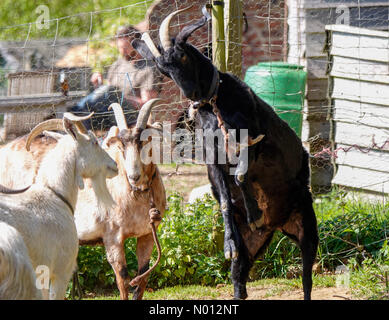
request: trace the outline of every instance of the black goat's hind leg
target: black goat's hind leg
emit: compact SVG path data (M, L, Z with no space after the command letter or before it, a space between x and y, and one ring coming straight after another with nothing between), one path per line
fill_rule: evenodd
M234 288L234 299L240 299L238 300L246 299L248 295L247 294L246 285L248 278L250 269L251 269L253 262L249 259L248 255L247 250L242 244L239 248L239 255L237 259L232 260L231 267L231 276Z
M312 207L312 203L307 202L301 212L302 213L293 213L287 223L282 228L283 233L285 234L297 243L301 249L303 264L303 274L302 279L303 283L304 299L309 300L311 299L312 281L312 269L316 256L319 238L318 240L317 224L315 214Z
M303 266L303 280L304 300L311 300L312 278L312 268L316 257L319 240L318 236L317 225L315 214L311 204L307 204L304 212L302 221L303 223L304 234L300 241L300 247L302 252Z

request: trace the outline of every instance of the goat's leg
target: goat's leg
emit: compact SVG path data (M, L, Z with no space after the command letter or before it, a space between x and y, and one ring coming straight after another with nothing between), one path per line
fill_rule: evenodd
M65 297L68 284L71 277L70 275L70 277L66 274L67 275L56 276L51 279L50 290L50 300L63 300Z
M240 155L238 164L236 168L235 175L235 182L240 189L242 194L246 211L247 217L247 222L251 230L253 231L262 226L264 222L263 211L259 209L258 204L255 198L251 183L248 180L248 171L247 173L248 162L253 160L242 158Z
M224 250L225 258L228 259L233 258L233 259L238 257L238 243L239 233L233 219L233 212L232 207L231 197L227 180L225 174L220 166L216 165L208 165L208 176L212 185L212 189L213 193L217 195L220 206L220 208L223 218L225 227L224 242Z
M154 242L152 234L151 233L147 235L137 238L137 243L136 252L138 263L138 275L141 275L149 269L149 264L151 255L153 250ZM142 279L139 284L134 291L133 300L141 300L143 297L144 291L146 287L148 280L148 275Z
M232 261L231 272L232 280L234 287L234 299L243 299L247 298L246 284L248 279L249 273L254 261L261 255L264 253L271 241L274 233L274 230L270 228L263 228L262 232L260 233L256 231L254 232L248 230L248 227L243 218L237 221L240 231L244 235L243 238L245 245L242 244L239 250L240 254L237 260Z
M124 243L122 242L117 243L108 239L104 239L104 244L106 249L107 259L110 264L115 272L116 280L117 285L120 292L120 300L128 300L128 289L129 287L128 282L129 278L128 274L127 265L125 257L124 247Z
M50 298L50 289L41 289L42 296L42 300L49 300Z
M288 236L298 244L301 250L303 263L303 274L302 279L303 283L304 299L309 300L311 299L312 281L312 269L316 256L318 244L319 241L315 214L312 207L312 203L305 203L301 213L293 213L288 221L282 228L283 233Z
M49 287L50 295L50 300L62 300L65 298L66 292L68 285L77 266L77 254L78 250L72 250L75 254L73 258L69 258L69 256L65 254L59 259L57 259L55 265L51 271L50 269L50 289ZM76 241L75 245L78 246L78 244Z
M254 262L249 258L247 250L242 244L239 249L239 256L231 262L231 275L232 281L234 288L234 299L246 299L248 295L247 294L246 285L248 278L250 270Z

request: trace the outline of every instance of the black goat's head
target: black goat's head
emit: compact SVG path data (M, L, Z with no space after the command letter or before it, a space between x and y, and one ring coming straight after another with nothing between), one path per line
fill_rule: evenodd
M159 32L161 47L157 48L147 33L143 33L142 40L136 38L132 43L133 47L145 58L154 60L159 70L165 75L173 79L183 92L186 97L194 101L197 101L208 98L210 88L213 80L214 68L211 61L192 45L186 42L192 33L204 25L210 19L207 13L200 19L194 23L183 28L173 41L169 34L170 23L173 17L179 13L190 8L186 8L174 12L167 16L161 24Z

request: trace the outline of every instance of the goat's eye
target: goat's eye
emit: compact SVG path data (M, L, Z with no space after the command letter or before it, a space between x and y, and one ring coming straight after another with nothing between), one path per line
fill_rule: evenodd
M181 59L181 63L183 63L183 64L187 62L187 55L184 54L181 58L180 61Z

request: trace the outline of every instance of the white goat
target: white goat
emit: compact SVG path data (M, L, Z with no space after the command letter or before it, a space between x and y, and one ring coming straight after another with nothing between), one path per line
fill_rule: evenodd
M36 288L36 276L30 260L26 246L20 233L13 227L3 222L0 222L0 300L36 300L42 298L41 291Z
M83 178L90 178L91 184L96 194L99 206L107 209L113 206L114 202L107 188L106 178L111 178L117 175L118 171L115 161L100 147L94 134L87 131L80 121L89 118L92 114L86 117L78 117L65 112L63 120L57 119L48 120L35 127L27 138L26 147L29 151L30 144L35 137L45 130L64 130L69 134L62 137L54 147L43 158L33 185L25 192L18 194L0 194L0 220L14 227L23 237L34 270L40 265L46 266L49 270L50 288L41 291L44 299L64 299L67 285L76 266L76 260L78 252L78 238L73 216L78 194L78 188L83 189L84 185Z
M156 209L163 215L165 210L166 202L166 197L162 179L156 164L152 162L148 164L142 162L140 151L148 141L139 141L142 131L150 127L147 123L152 108L158 100L153 98L142 106L136 125L132 127L128 127L122 110L118 104L114 105L115 116L118 126L112 127L108 135L104 140L103 147L117 163L119 171L118 176L107 181L108 188L117 205L109 210L101 210L97 205L97 201L92 188L87 181L84 189L79 193L75 213L75 221L80 244L105 244L108 260L114 269L121 299L128 299L129 285L129 279L124 249L124 241L131 236L137 238L137 246L136 253L138 261L138 274L143 274L149 267L149 262L154 243L150 227L150 201L152 197ZM35 180L36 173L42 165L42 158L56 146L56 140L61 139L61 135L46 132L44 137L36 137L31 143L31 153L26 153L24 149L25 137L21 137L0 148L0 156L3 160L0 164L0 183L8 187L21 189ZM147 284L147 278L143 278L134 292L133 299L141 299ZM154 123L151 128L161 130ZM13 162L11 158L19 158L19 162Z

